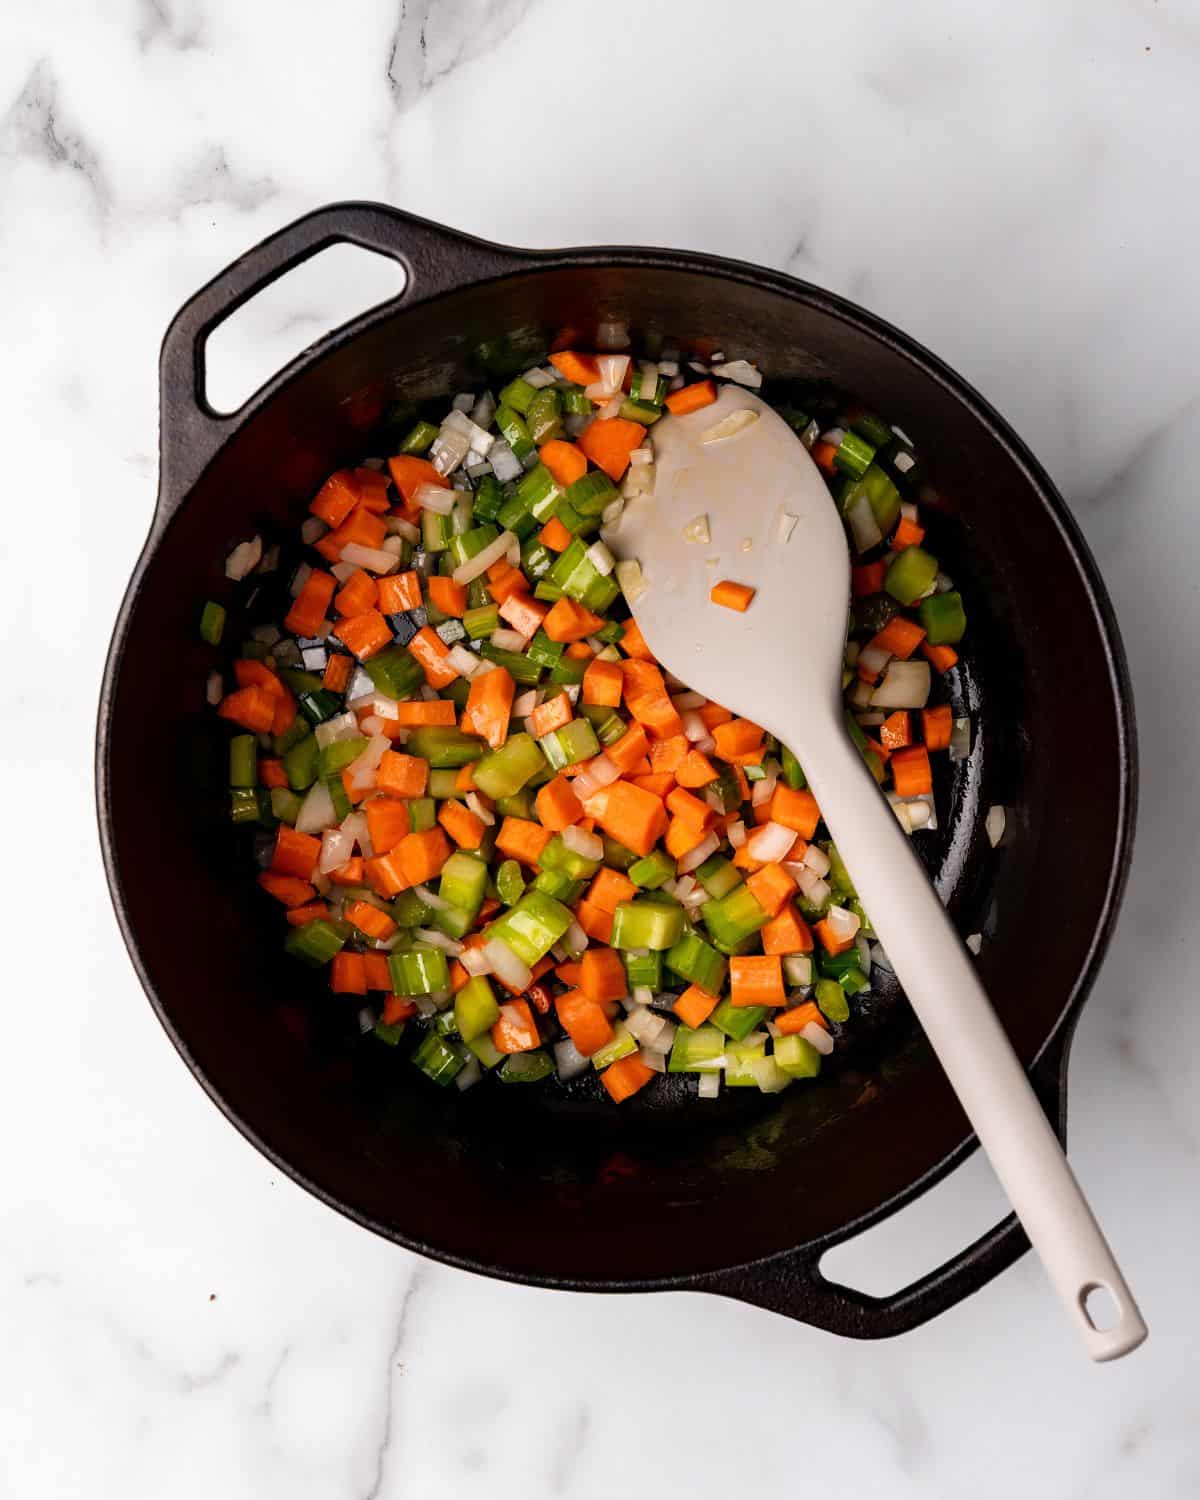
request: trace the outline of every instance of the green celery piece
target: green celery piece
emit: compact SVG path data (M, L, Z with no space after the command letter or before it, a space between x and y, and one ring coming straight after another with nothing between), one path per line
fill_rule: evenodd
M320 675L303 669L284 667L280 672L281 677L291 691L298 696L319 692L322 688L322 679Z
M655 849L648 855L638 860L628 871L629 879L641 889L656 890L675 875L676 862L659 849Z
M573 878L562 870L542 870L535 876L531 887L548 895L568 906L572 906L582 894L585 884L583 880Z
M453 567L459 567L485 549L499 534L496 526L489 524L482 524L469 529L463 533L452 537L446 550Z
M378 1020L373 1029L373 1034L377 1040L394 1047L398 1045L404 1033L406 1024L403 1020L394 1024L385 1024L382 1020Z
M539 666L552 667L563 655L566 643L553 641L548 637L543 629L539 628L527 647L526 654L530 660L536 662Z
M911 546L896 554L885 575L885 590L902 605L909 606L913 604L933 587L938 570L938 560L919 546Z
M571 719L566 725L543 736L537 743L551 768L556 771L589 759L599 753L601 747L595 731L585 718Z
M962 640L966 627L966 618L961 593L952 590L944 593L934 594L922 600L919 609L920 624L926 629L928 645L955 645Z
M501 627L498 606L493 603L480 607L467 610L463 616L463 623L469 638L473 640L485 638Z
M308 734L284 754L282 758L284 770L292 790L297 792L305 790L317 780L320 749L313 734Z
M210 600L205 602L202 610L199 628L200 638L207 643L215 646L220 644L227 619L227 612L223 605Z
M718 900L710 900L701 907L700 914L715 945L719 948L735 947L761 929L768 920L767 914L744 884L740 884Z
M785 783L791 790L805 790L807 786L807 780L798 760L795 755L784 745L780 750L782 774Z
M473 498L473 515L475 519L484 522L493 522L497 520L505 499L504 488L494 476L490 474L481 477Z
M454 1003L454 1014L459 1033L465 1041L469 1042L489 1031L499 1016L499 1007L489 982L485 976L473 976L459 991Z
M617 597L619 588L614 575L603 575L586 556L587 545L580 537L575 537L547 574L547 581L561 588L566 595L597 613L603 613Z
M821 1064L821 1055L812 1044L799 1034L775 1038L773 1052L777 1066L791 1078L811 1078L819 1075Z
M466 1059L456 1047L431 1030L426 1034L411 1056L412 1062L432 1081L444 1087L450 1084L466 1064Z
M409 800L408 806L410 825L410 831L416 833L428 831L436 825L436 805L431 797L422 797Z
M529 412L537 394L537 388L531 385L521 377L516 377L498 393L498 407L508 407L524 416Z
M878 463L871 463L861 477L849 481L841 497L841 507L843 515L847 514L861 496L865 496L869 500L875 520L880 530L885 536L890 533L900 514L900 495L890 476Z
M713 791L721 802L722 811L727 812L735 810L741 803L741 793L739 783L732 767L722 766L717 780L711 783L705 788L706 792Z
M318 771L321 778L327 780L338 775L366 749L369 742L365 736L355 735L342 740L337 740L320 748L318 760Z
M515 796L546 763L534 737L524 733L510 735L504 746L483 756L476 762L473 775L477 789L494 800Z
M505 1060L498 1074L500 1081L507 1084L540 1082L555 1072L555 1067L552 1057L545 1049L538 1048L527 1052L510 1054Z
M727 997L720 1002L710 1017L711 1024L726 1036L735 1041L741 1041L762 1022L768 1014L768 1008L761 1006L734 1006Z
M539 448L544 444L562 436L563 428L559 393L552 387L538 389L530 405L526 417L532 439Z
M530 687L536 685L541 674L541 667L526 655L495 646L488 640L483 640L481 647L481 654L483 658L505 668L519 685Z
M742 882L740 874L731 861L717 854L711 856L701 864L694 874L712 900L720 900Z
M711 995L718 996L724 983L728 967L728 960L697 934L686 933L665 953L665 964L672 972Z
M407 753L427 760L432 768L439 769L459 768L480 759L486 748L481 740L450 726L420 726L410 732L405 748Z
M430 925L455 940L462 940L470 931L475 919L475 913L453 905L448 905L435 910L431 919Z
M646 401L638 400L627 397L622 403L619 413L620 417L626 420L637 422L647 427L653 425L663 414L662 407Z
M428 776L428 795L437 801L461 798L465 795L458 790L457 783L459 771L452 768L431 769Z
M606 834L602 838L604 849L604 857L603 861L606 866L626 873L639 858L636 853Z
M342 711L342 699L325 688L315 692L299 694L298 705L301 713L311 724L315 725L326 721Z
M485 1069L493 1069L504 1060L505 1054L500 1053L493 1042L489 1031L464 1043Z
M585 515L577 511L564 496L556 505L555 516L572 537L580 537L592 534L600 528L601 520L599 516Z
M387 648L363 664L364 669L374 685L381 693L396 699L406 699L418 690L424 680L424 673L418 661L403 647L398 645Z
M726 1047L726 1055L727 1061L724 1076L724 1082L727 1087L757 1087L757 1079L750 1065L752 1061L766 1057L766 1042L764 1037L754 1042L735 1041Z
M514 906L487 929L488 938L503 941L526 965L533 966L559 941L573 920L571 911L555 899L539 891L532 890L526 892Z
M693 1072L720 1072L722 1058L726 1048L726 1037L714 1026L706 1024L694 1029L681 1025L677 1028L668 1063L668 1072L676 1073Z
M855 479L861 478L866 472L875 457L875 447L862 436L853 430L847 430L843 439L834 456L834 464L842 472L848 474Z
M595 409L591 401L582 388L574 385L568 385L561 388L560 392L564 412L568 414L589 416L593 415Z
M600 861L586 857L569 848L560 833L556 833L546 844L539 859L539 868L544 871L562 872L573 880L590 878L600 868Z
M531 787L527 786L514 794L496 798L496 812L502 817L516 817L529 820L535 817L535 797Z
M339 822L351 813L352 809L340 773L323 780L333 805L335 817Z
M308 723L303 715L297 714L288 728L282 734L274 736L272 745L273 753L276 757L282 757L289 750L308 736L310 732Z
M232 788L230 792L230 819L235 824L240 824L261 821L264 808L257 788Z
M543 524L551 518L563 491L544 464L539 463L524 475L517 485L516 496L525 512L533 516L536 521Z
M428 554L446 550L454 534L451 516L424 509L421 516L422 545Z
M229 785L234 788L251 788L257 786L257 740L255 734L241 734L233 737L229 743Z
M892 442L895 438L890 425L874 413L867 411L859 411L849 423L849 427L877 449Z
M562 589L549 581L548 577L543 577L537 581L534 591L534 598L544 602L553 603L564 596Z
M528 580L535 581L546 573L552 565L557 555L535 536L531 536L522 544L520 566Z
M518 411L509 405L501 405L497 411L494 420L501 434L519 460L523 460L534 451L534 446L526 423Z
M601 746L607 747L623 737L629 727L616 711L604 705L580 705L580 712L593 726Z
M818 973L823 977L839 980L849 971L858 967L858 953L853 947L845 952L835 955L821 954L817 961Z
M333 923L320 917L290 930L284 944L285 951L313 967L319 967L331 961L344 945L346 937Z
M566 501L582 516L598 516L618 498L619 492L605 473L600 470L593 470L572 483L566 490Z
M646 897L619 903L614 914L611 942L611 946L619 950L632 949L667 950L677 943L683 931L683 910L679 904L656 897Z
M600 1048L591 1055L591 1061L598 1072L621 1058L630 1055L638 1049L638 1043L622 1022L618 1022L614 1027L614 1035L611 1041Z
M849 1008L844 989L836 980L824 978L817 980L814 991L816 1002L821 1011L829 1020L839 1023L849 1020Z
M394 993L404 996L423 995L450 988L449 971L445 951L434 947L417 947L407 951L394 950L387 956Z
M548 680L553 685L581 684L586 673L587 661L569 657L564 655L550 670Z
M451 905L468 913L472 923L483 902L486 890L488 871L486 862L459 849L450 856L440 873L438 893L442 899Z
M644 953L622 952L622 957L630 990L635 986L643 986L655 991L661 990L663 982L663 951L652 951Z
M840 897L854 897L857 893L850 874L835 844L830 840L821 841L820 847L826 854L830 861L830 870L825 878L832 891Z
M391 916L398 926L407 928L428 926L435 910L412 890L405 890L395 897L390 906Z
M861 968L855 965L843 972L838 981L846 995L853 995L869 988L869 980Z
M427 421L418 420L405 436L400 445L399 452L406 455L423 456L429 449L439 434L439 427Z
M270 790L270 800L272 812L282 822L294 827L303 800L294 792L287 788L275 787Z
M499 867L495 877L498 897L505 906L512 906L519 900L525 889L525 883L518 861L506 858Z
M460 712L464 709L468 700L470 691L470 682L465 677L460 677L453 680L440 690L443 697L454 703Z
M843 902L860 920L860 933L869 940L875 940L876 934L873 925L861 902L857 896L851 896Z

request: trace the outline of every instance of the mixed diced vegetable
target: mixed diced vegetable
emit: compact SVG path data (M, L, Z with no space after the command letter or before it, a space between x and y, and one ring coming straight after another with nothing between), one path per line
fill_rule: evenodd
M565 350L492 392L463 392L437 420L419 419L385 456L332 474L311 501L285 617L252 631L231 663L232 682L213 672L205 693L234 731L228 745L231 819L260 829L261 888L285 908L288 955L327 972L335 1004L357 1005L362 1031L405 1052L431 1081L464 1089L493 1071L505 1084L595 1074L617 1103L667 1074L692 1075L703 1098L735 1086L771 1093L816 1075L848 1027L883 955L796 758L756 725L691 691L655 661L628 609L640 585L635 566L618 565L597 533L634 496L654 493L654 423L714 403L721 379L761 384L753 365ZM916 503L919 464L909 439L872 413L822 396L811 409L778 406L827 478L856 552L844 675L848 728L907 832L936 827L931 756L965 757L971 726L932 696L965 631L964 602L929 550ZM280 552L255 537L231 553L226 571L236 581L276 569ZM229 623L225 605L205 603L199 634L216 647ZM712 588L713 602L745 610L754 591L727 579ZM695 518L696 539L707 541L707 517Z

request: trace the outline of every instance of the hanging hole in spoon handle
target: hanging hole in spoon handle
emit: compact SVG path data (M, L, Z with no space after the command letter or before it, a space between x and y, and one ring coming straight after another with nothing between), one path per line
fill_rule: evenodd
M822 813L895 972L1057 1294L1078 1329L1092 1360L1112 1360L1136 1348L1147 1337L1144 1321L981 983L972 961L888 803L884 800L840 721L840 705L831 704L828 712L795 712L790 704L778 705L780 721L792 714L796 722L775 722L768 727L799 755ZM1089 1314L1088 1297L1103 1287L1116 1305L1116 1322L1101 1330Z

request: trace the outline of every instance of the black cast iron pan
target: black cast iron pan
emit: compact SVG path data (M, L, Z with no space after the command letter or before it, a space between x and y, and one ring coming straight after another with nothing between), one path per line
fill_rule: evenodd
M1130 854L1135 802L1134 727L1129 683L1112 610L1087 549L1048 477L1000 417L956 375L904 335L847 302L776 272L695 253L623 248L530 252L489 245L379 205L347 203L317 211L257 246L189 300L168 329L161 356L160 489L152 526L118 618L103 684L97 734L97 793L103 850L117 914L138 974L166 1030L207 1092L250 1141L326 1203L404 1246L471 1270L546 1286L616 1291L703 1290L733 1295L852 1337L889 1336L924 1322L981 1286L1028 1247L1011 1216L922 1280L887 1298L865 1296L821 1276L822 1252L900 1207L958 1163L975 1143L941 1072L898 996L881 986L832 1076L770 1100L699 1101L652 1089L619 1111L586 1089L483 1089L450 1098L353 1039L353 1021L280 955L278 919L250 894L246 849L225 818L223 743L202 700L213 653L196 639L197 609L206 597L227 599L241 622L275 610L268 583L255 598L227 595L221 563L230 545L256 529L285 536L329 470L383 449L389 412L525 369L559 336L587 347L599 321L625 321L636 344L661 339L756 360L775 384L833 382L899 422L927 457L938 500L936 550L970 602L970 647L951 684L954 702L975 721L975 748L941 796L953 811L920 846L962 932L985 933L980 972L1053 1122L1065 1131L1067 1048L1115 919ZM394 256L408 272L406 291L315 345L231 416L217 415L204 396L204 340L228 314L290 268L339 241ZM988 806L1010 807L1005 845L993 852L982 833Z

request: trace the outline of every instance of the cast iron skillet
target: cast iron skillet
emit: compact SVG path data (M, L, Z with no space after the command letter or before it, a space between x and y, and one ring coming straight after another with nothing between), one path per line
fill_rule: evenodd
M351 1020L281 957L278 916L251 894L246 848L225 819L222 744L202 699L215 654L196 640L200 601L228 598L238 625L275 601L231 599L220 573L227 548L257 527L284 534L330 469L379 449L378 424L392 404L438 397L529 365L557 334L589 347L598 319L623 319L638 342L658 336L757 360L774 381L830 379L898 422L927 455L946 516L935 522L938 554L969 597L971 646L950 686L976 725L976 747L948 790L954 812L919 844L962 932L984 931L981 975L1061 1134L1069 1039L1111 932L1129 859L1135 804L1134 726L1129 683L1113 613L1086 546L1045 473L999 416L954 373L904 335L849 303L776 272L700 254L632 248L532 252L493 246L377 205L347 203L313 213L253 249L187 302L168 329L161 355L160 489L154 519L118 618L103 683L97 737L97 790L102 847L118 918L140 979L170 1037L212 1099L261 1151L326 1203L404 1246L471 1270L546 1286L595 1290L705 1290L739 1297L851 1337L889 1336L923 1323L981 1286L1028 1247L1011 1217L922 1280L887 1298L868 1297L821 1276L821 1253L906 1203L958 1163L975 1143L939 1069L902 1005L882 989L870 1005L859 1051L825 1081L769 1100L686 1101L654 1089L618 1110L584 1090L489 1088L447 1097L376 1044L353 1045ZM204 399L204 341L225 316L288 269L337 241L393 255L408 270L407 290L314 346L231 416L219 416ZM991 802L1011 807L1006 845L993 853L980 831Z

